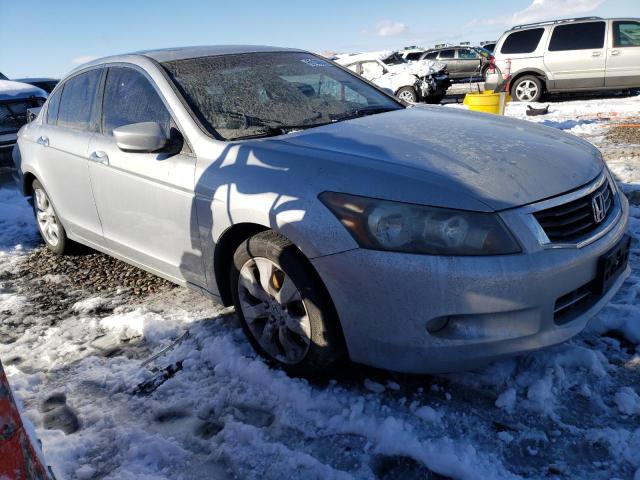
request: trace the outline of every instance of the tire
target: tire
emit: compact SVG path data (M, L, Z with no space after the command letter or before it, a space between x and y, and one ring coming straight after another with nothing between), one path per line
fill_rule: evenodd
M32 184L33 198L33 211L40 234L48 249L57 255L63 255L68 253L72 250L73 242L68 239L65 230L60 221L53 205L46 191L42 185L38 180L34 180Z
M328 373L335 364L346 357L344 342L334 306L321 280L304 255L286 238L272 231L264 231L248 239L236 249L231 270L231 288L234 305L244 332L254 349L271 365L280 368L293 376L311 376Z
M429 96L425 98L425 102L428 104L440 104L443 99L444 99L445 95L446 94L437 94L439 95L435 95Z
M414 88L409 86L405 86L400 88L396 93L395 96L400 99L406 102L413 103L417 103L418 97L416 92Z
M543 94L543 84L539 77L528 75L518 78L511 87L511 97L517 101L526 102L536 102L540 100Z

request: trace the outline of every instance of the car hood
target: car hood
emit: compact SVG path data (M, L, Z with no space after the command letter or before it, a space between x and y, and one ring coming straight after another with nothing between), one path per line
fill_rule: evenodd
M0 100L12 100L31 97L32 96L43 98L47 98L47 93L43 90L32 85L20 82L7 80L0 80Z
M387 65L387 68L394 73L406 72L422 77L438 73L443 70L446 66L444 63L439 62L435 62L431 60L419 60L417 61L411 61L405 64Z
M357 167L357 176L361 178L363 168L376 171L378 179L381 173L391 178L400 175L411 177L409 183L415 189L416 182L423 182L425 189L431 188L472 198L492 210L498 211L531 203L570 191L591 181L602 171L603 163L600 152L588 142L555 129L516 119L476 113L456 108L415 106L411 108L369 116L294 133L279 138L278 142L310 151L323 152L325 157ZM403 192L393 193L394 199L402 199ZM408 193L406 202L417 197ZM428 197L428 192L421 192L422 198Z

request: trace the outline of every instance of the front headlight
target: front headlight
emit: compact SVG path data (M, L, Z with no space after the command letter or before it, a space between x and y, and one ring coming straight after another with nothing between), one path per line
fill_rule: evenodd
M494 255L519 253L521 248L496 214L473 212L395 202L333 192L324 192L318 197L342 223L362 248L402 252L441 255Z

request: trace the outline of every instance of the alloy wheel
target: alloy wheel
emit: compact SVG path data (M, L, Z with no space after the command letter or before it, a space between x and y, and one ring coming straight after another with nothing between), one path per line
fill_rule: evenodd
M411 103L412 103L416 102L414 96L410 91L406 90L399 93L398 97L402 100Z
M539 87L536 83L532 81L527 79L519 83L516 88L516 96L518 100L523 101L530 101L536 97L538 93Z
M46 242L54 247L57 246L60 240L60 230L59 223L52 205L45 191L41 189L35 189L34 194L35 198L36 216L39 228Z
M302 361L308 353L311 342L311 325L308 313L300 292L288 275L271 260L261 257L253 257L241 267L238 283L239 303L248 328L251 333L265 352L282 363L293 365Z

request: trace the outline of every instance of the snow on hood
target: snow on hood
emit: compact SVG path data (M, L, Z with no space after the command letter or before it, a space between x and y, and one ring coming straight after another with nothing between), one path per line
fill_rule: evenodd
M445 63L429 60L421 60L392 65L383 61L395 52L389 50L379 51L367 52L356 54L346 54L336 56L336 62L342 65L346 65L361 61L374 60L380 60L385 64L390 72L395 73L410 73L422 77L437 73L446 67Z
M20 82L8 80L0 80L0 100L8 100L33 96L44 98L47 98L47 93L43 90L32 85Z
M438 73L446 67L445 63L429 60L419 60L417 61L412 61L404 64L390 65L386 64L389 70L394 73L407 72L411 73L420 77L422 77Z

